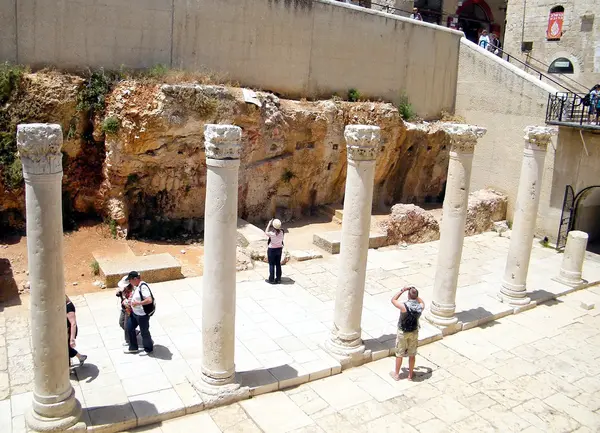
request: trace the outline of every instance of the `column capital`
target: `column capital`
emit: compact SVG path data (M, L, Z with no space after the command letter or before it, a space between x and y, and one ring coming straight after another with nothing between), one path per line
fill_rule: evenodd
M546 150L547 147L551 140L552 136L556 135L558 131L557 127L545 126L527 126L524 130L525 134L524 138L526 143L526 148L530 148L534 150Z
M344 135L347 145L347 156L348 160L360 161L367 160L375 160L379 150L381 133L380 128L376 126L360 125L347 125L345 128Z
M206 124L204 130L206 159L228 160L240 158L241 146L241 139L242 131L240 127L232 125Z
M486 128L467 124L447 123L442 125L442 130L449 136L451 143L451 151L463 153L472 153L476 144L478 139L482 137L486 134L487 130Z
M17 147L23 167L24 173L33 174L57 174L62 173L62 155L61 150L63 142L63 136L61 126L57 124L50 124L35 123L31 124L21 124L17 126Z

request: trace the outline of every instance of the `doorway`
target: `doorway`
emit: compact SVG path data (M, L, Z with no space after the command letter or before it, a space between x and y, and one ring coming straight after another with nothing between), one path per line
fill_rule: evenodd
M462 27L465 37L476 44L478 43L479 36L482 30L492 31L491 26L494 20L491 10L485 1L481 0L477 1L467 0L457 10L458 22L459 28Z
M561 222L557 239L557 248L564 248L568 232L572 230L579 230L587 233L589 237L588 242L587 250L600 255L600 185L596 185L587 187L574 194L571 186L567 185L565 192Z

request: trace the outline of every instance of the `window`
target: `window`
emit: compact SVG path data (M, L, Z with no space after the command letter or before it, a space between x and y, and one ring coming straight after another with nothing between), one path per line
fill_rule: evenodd
M566 58L561 57L554 60L550 65L548 71L549 73L560 74L574 74L574 68L572 62Z
M583 32L591 32L593 29L594 19L594 15L585 15L581 17L581 27L580 31Z
M547 40L560 40L562 35L562 31L564 16L564 6L554 6L550 11L547 30L546 32Z

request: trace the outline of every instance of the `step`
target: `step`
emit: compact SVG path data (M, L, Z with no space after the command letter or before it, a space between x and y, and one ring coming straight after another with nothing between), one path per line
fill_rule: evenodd
M313 244L332 254L339 254L340 250L341 236L342 231L331 231L314 234L313 237ZM369 239L369 248L378 248L386 246L387 238L386 234L375 232L370 232Z
M171 255L166 253L143 256L124 256L108 258L94 255L95 260L99 263L100 277L103 278L107 287L116 287L119 280L125 275L134 270L140 273L143 280L149 283L168 281L183 278L181 270L181 264Z
M238 243L245 247L254 242L259 241L266 241L267 237L264 230L252 224L247 221L242 219L237 219L237 227Z

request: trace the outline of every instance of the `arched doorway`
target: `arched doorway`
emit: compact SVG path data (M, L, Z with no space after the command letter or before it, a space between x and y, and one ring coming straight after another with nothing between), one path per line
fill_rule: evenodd
M468 39L475 43L478 43L479 33L484 29L489 32L492 30L491 25L494 21L492 10L484 0L467 0L457 9L456 14L458 17L459 29L461 26L467 39Z
M575 195L572 186L568 185L566 187L560 226L557 238L557 248L564 248L566 241L568 231L575 230L579 230L587 233L589 237L588 242L588 251L600 254L600 185L595 185L584 188Z

